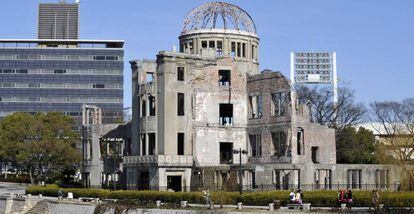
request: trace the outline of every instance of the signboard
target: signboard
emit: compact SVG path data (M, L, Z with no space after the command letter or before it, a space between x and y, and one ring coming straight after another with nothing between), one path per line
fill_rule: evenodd
M337 91L337 81L336 58L336 53L334 52L331 53L327 52L291 52L291 68L290 72L291 84L292 90L294 90L295 84L331 84L333 87L333 95L334 103L337 103L338 96Z
M334 53L320 52L298 52L296 53L292 53L291 66L293 73L293 79L295 83L323 84L333 84L333 79L334 62Z

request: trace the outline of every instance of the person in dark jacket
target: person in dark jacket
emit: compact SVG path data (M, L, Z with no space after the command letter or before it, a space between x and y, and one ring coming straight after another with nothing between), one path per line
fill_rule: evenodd
M353 208L352 207L352 205L353 199L352 192L348 187L345 194L345 197L348 210L349 209Z

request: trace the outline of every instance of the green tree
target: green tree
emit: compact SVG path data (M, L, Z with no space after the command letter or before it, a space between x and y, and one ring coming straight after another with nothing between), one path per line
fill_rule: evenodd
M71 118L55 112L45 114L40 113L33 116L25 113L16 113L6 117L0 123L0 159L21 171L28 173L33 184L37 180L50 178L58 176L65 170L72 168L78 164L81 158L80 152L77 147L80 138L78 133L72 129L73 123Z
M338 131L337 132L336 152L337 156L337 163L362 164L367 164L376 163L376 158L374 153L375 149L375 137L371 131L361 127L357 130L351 126L347 126Z

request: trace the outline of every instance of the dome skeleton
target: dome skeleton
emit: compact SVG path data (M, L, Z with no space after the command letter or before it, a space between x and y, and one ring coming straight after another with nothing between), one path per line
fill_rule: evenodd
M256 27L252 19L249 14L239 7L228 3L220 2L209 2L211 3L206 3L190 11L187 15L184 21L183 29L181 34L185 34L189 32L194 30L207 29L216 29L217 25L217 22L220 17L223 22L223 28L236 30L243 31L256 34Z

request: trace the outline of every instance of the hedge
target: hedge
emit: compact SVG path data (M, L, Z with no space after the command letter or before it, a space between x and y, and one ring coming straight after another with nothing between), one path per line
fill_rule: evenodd
M203 196L201 192L173 192L153 191L147 190L143 191L129 190L121 190L113 191L102 189L92 189L66 188L61 190L66 193L72 192L75 198L82 197L95 197L103 199L107 198L123 200L153 201L158 200L165 202L179 203L181 201L187 201L190 203L205 203ZM239 201L246 205L255 205L266 206L275 200L280 200L282 205L289 203L289 191L273 191L269 192L256 192L244 193L241 197L238 192L212 192L211 197L216 204L235 204ZM379 202L391 207L414 207L414 192L382 192ZM337 199L337 191L304 191L304 202L313 204L311 206L338 206ZM53 196L57 197L59 187L55 185L49 185L45 187L39 186L31 186L26 189L26 194L31 194L36 195L41 194L45 196ZM371 191L353 191L353 206L371 206Z
M19 177L10 177L6 178L2 177L0 178L0 182L4 182L17 183L31 183L30 178L26 176L21 176Z

